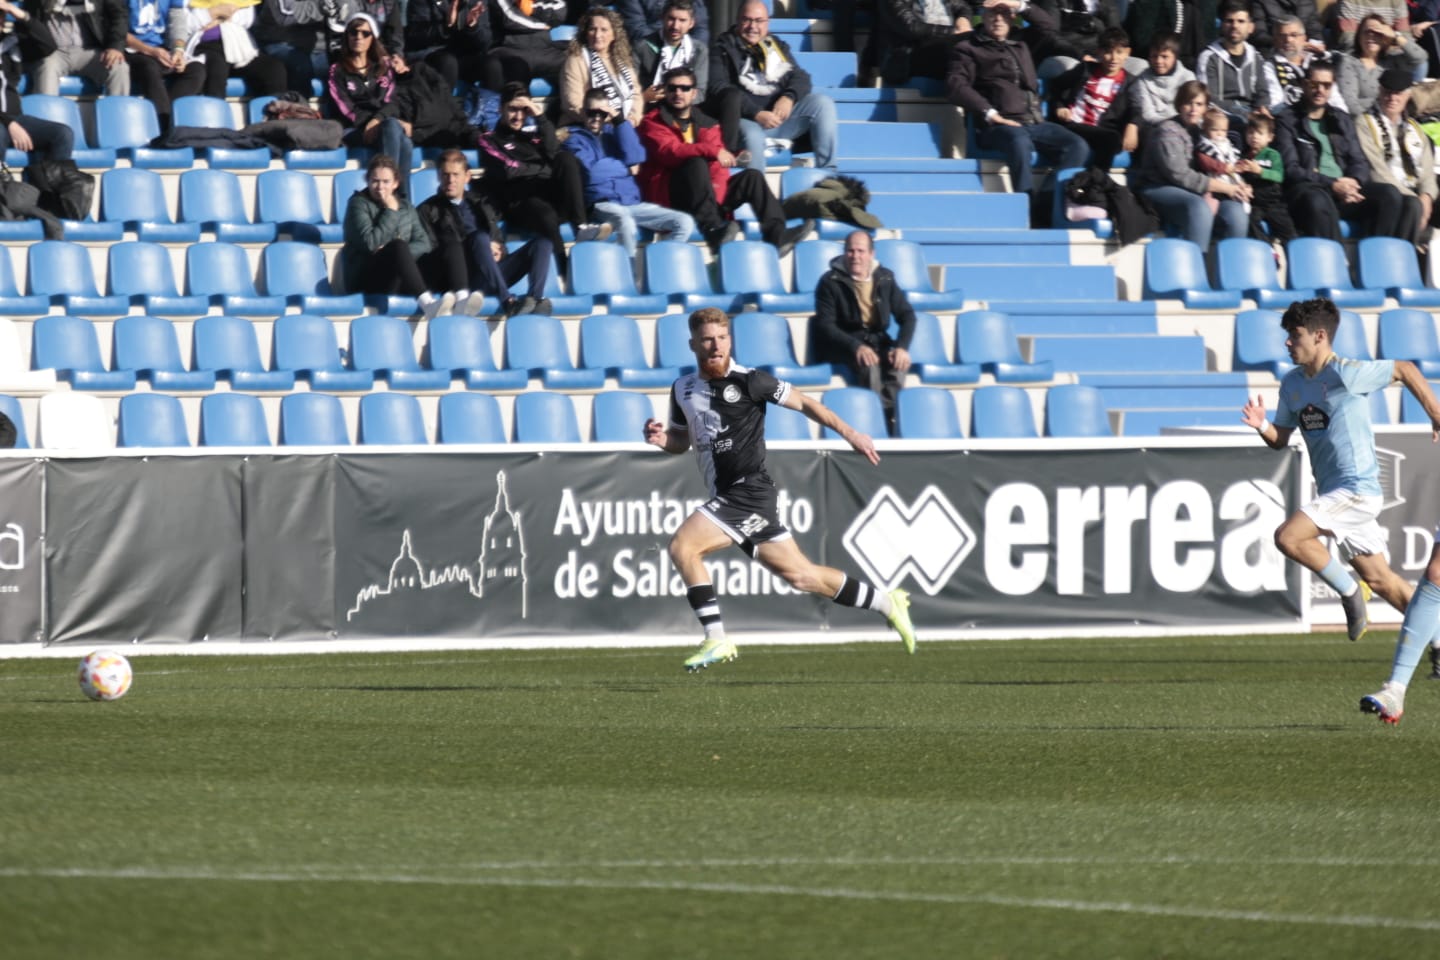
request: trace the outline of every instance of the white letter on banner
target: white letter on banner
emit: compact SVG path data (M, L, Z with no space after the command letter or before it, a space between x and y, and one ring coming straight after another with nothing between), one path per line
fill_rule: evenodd
M574 493L571 489L566 488L562 490L553 533L557 537L568 531L572 535L577 537L582 536L583 530L578 513Z
M1177 481L1160 486L1152 497L1150 533L1150 559L1152 575L1157 585L1172 592L1193 592L1205 584L1214 569L1215 551L1211 548L1186 550L1183 559L1179 553L1185 543L1214 543L1213 504L1204 486L1195 481Z
M1228 585L1243 593L1259 590L1285 591L1285 558L1274 545L1273 532L1285 519L1284 496L1278 486L1268 481L1258 480L1236 483L1225 490L1219 508L1219 518L1225 521L1243 521L1228 532L1221 541L1220 564L1222 577Z
M1089 525L1100 520L1100 490L1094 487L1084 488L1061 487L1056 491L1056 588L1059 595L1083 595L1085 590L1085 534Z
M1402 569L1408 571L1421 570L1427 566L1429 554L1433 551L1434 539L1431 531L1422 527L1403 526L1405 546Z
M1148 516L1147 490L1142 484L1131 487L1105 487L1103 536L1104 544L1103 573L1103 592L1108 595L1127 595L1133 590L1133 561L1132 538L1134 526Z
M1046 546L1049 541L1049 509L1043 492L1030 484L1005 484L996 489L987 500L985 511L985 567L987 579L992 587L1002 593L1016 596L1032 593L1042 585L1047 575L1047 552L1043 550L1022 552L1018 565L1012 561L1013 548L1027 546Z
M24 532L21 526L13 522L6 524L5 533L0 533L0 545L7 544L13 541L13 559L0 559L0 569L9 570L16 570L23 569L25 564L24 547Z

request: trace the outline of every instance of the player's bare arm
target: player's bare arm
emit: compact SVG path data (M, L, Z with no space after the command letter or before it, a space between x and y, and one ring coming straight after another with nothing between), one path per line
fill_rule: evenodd
M1413 362L1405 360L1395 360L1392 382L1402 383L1421 404L1431 422L1432 430L1432 441L1440 441L1440 403L1424 376Z
M647 443L658 447L668 453L676 454L683 453L690 448L690 440L688 431L669 428L660 421L652 418L647 420L644 426L644 438Z
M839 433L853 449L865 456L874 465L878 465L880 458L876 451L871 437L854 429L828 408L797 390L791 389L784 405L792 409L798 410L814 421Z
M1242 423L1256 430L1263 442L1272 449L1281 449L1288 446L1293 429L1274 426L1267 418L1263 397L1258 395L1246 403L1242 410Z

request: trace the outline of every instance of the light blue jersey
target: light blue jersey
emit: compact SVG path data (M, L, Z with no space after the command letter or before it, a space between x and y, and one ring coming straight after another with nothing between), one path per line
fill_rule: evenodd
M1282 377L1278 406L1273 421L1277 427L1298 428L1307 446L1318 491L1321 495L1342 489L1373 497L1381 495L1368 395L1387 386L1394 378L1393 360L1360 361L1332 356L1314 377L1307 376L1299 366Z

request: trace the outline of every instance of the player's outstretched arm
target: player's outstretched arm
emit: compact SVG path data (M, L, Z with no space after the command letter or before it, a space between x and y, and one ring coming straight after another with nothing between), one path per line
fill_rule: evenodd
M880 458L876 451L871 437L854 429L831 410L798 390L792 389L784 406L799 410L812 420L835 431L849 443L854 450L862 454L874 465L878 465Z
M1292 431L1288 428L1279 428L1270 423L1267 417L1263 398L1257 394L1253 399L1249 399L1242 409L1242 423L1256 430L1263 442L1272 449L1279 449L1287 446Z
M690 444L688 432L670 429L665 426L661 421L651 418L646 421L643 430L644 438L647 443L658 447L668 453L677 454L682 453L689 449Z
M1437 399L1428 381L1413 362L1404 360L1395 360L1394 382L1401 382L1421 404L1431 422L1432 430L1432 442L1440 439L1440 399Z

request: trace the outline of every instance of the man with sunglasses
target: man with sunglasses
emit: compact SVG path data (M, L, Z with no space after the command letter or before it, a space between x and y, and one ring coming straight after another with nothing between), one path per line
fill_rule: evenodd
M785 255L803 235L815 227L812 219L787 230L783 209L760 171L747 169L731 176L729 170L740 165L736 156L723 145L718 122L693 106L697 93L694 70L679 66L664 74L665 98L661 105L647 114L638 131L648 154L637 177L647 201L691 214L713 250L740 236L740 227L731 218L738 207L749 204L760 223L762 237Z
M643 200L640 189L632 173L645 160L646 152L635 129L624 115L614 115L607 93L593 88L585 97L585 124L571 127L563 147L575 155L585 173L585 198L599 221L611 224L630 257L636 254L638 228L643 227L671 239L686 241L696 229L695 220L688 214Z

